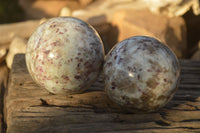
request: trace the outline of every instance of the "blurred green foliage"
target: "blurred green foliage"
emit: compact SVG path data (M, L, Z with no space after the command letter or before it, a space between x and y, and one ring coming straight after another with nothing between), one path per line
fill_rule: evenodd
M18 0L0 0L0 24L4 23L8 23L20 21L23 19L24 15L23 11L20 7L18 3Z

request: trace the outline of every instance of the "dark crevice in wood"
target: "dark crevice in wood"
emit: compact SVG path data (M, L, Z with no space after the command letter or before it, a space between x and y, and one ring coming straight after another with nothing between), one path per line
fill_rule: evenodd
M167 126L163 126L165 127L153 127L149 128L151 127L146 128L142 128L142 132L146 133L148 130L155 129L162 129L159 131L166 129L166 130L173 129L181 129L180 130L180 132L181 132L184 130L181 130L182 129L187 129L185 130L184 131L187 131L188 128L191 132L191 130L200 129L200 128L185 127L173 127L171 128ZM132 131L134 133L134 131L141 131L141 128L137 128L132 130L122 129L111 131L112 133L122 131ZM105 131L101 131L99 132L103 133L106 132L104 133L109 133L110 130L103 130ZM169 132L170 133L169 130L167 133Z
M182 111L186 112L186 111L190 112L195 111L200 111L198 108L198 110L194 109L196 110L184 109L185 110L181 109L177 109L165 108L166 109L170 110L170 111L174 110L172 111Z
M18 116L15 118L54 118L59 116Z
M166 112L159 112L161 117L165 120L167 120L166 116L167 116Z
M186 108L182 109L180 109L174 108L180 105L180 102L179 104L173 103L174 104L170 104L170 106L166 106L163 108L169 110L182 111L200 111L200 109L196 106L184 103L181 105L186 105L192 107L190 108L195 108L193 109L184 109ZM172 102L173 102L173 101L172 100Z
M1 93L0 91L1 96L0 94L1 100L1 104L0 111L2 115L1 122L2 126L2 130L1 133L6 133L6 130L7 126L4 120L4 114L3 110L4 104L4 97L3 99L5 92L5 87L2 83L1 86L1 91L0 89Z
M155 123L161 126L170 126L171 124L162 120L157 120L159 121L155 121Z
M52 105L48 104L44 99L44 102L42 98L42 103L39 105L33 105L29 107L53 107L66 108L79 109L94 109L91 107L85 107L81 106L77 107L68 105ZM40 100L41 100L41 99L40 98Z
M185 105L195 108L195 111L200 111L200 109L196 106L189 104L185 104Z
M176 107L180 104L177 104L177 106L164 107L164 109L166 109L170 111L172 110L175 111L191 111L189 112L194 111L200 111L200 109L197 108L199 107L193 106L195 109L177 109L173 107ZM186 104L185 103L185 105L186 105Z
M200 119L190 119L188 120L184 120L179 122L200 122Z
M161 117L164 121L166 123L174 122L174 121L167 119L167 113L165 112L159 112ZM158 124L158 123L157 122L157 124Z
M2 73L4 77L5 78L1 79L0 90L0 95L1 99L0 103L1 103L0 108L0 112L2 115L1 122L2 130L1 128L1 133L6 133L7 128L7 124L5 120L6 115L5 117L4 106L4 99L6 91L7 91L8 85L9 74L7 73L9 73L9 69L8 69L5 61L4 60L0 66L1 75Z
M40 97L41 105L42 106L49 106L49 105L46 101L41 98Z
M118 122L122 123L126 121L124 120L122 120L119 115L116 115L113 120L114 122Z
M167 128L167 126L163 126L165 127L155 127L149 128L145 128L142 130L155 129L200 129L200 128L186 127L179 127L169 128L171 127ZM141 128L137 129L134 130L141 130Z
M56 94L49 92L50 95L56 95Z
M189 130L200 129L200 128L187 127L176 127L179 128L188 129Z
M172 99L175 100L179 101L178 100L180 101L184 101L197 102L196 99L196 97L189 96L187 97L176 97L176 96Z

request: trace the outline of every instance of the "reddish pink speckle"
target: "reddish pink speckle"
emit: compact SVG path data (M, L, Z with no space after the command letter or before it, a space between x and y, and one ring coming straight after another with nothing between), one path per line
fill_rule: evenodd
M50 52L50 50L48 50L44 51L45 54L49 54Z
M51 25L50 28L52 28L56 27L55 23L54 25Z
M136 67L133 67L133 68L129 66L127 67L128 71L132 72L136 72Z
M146 93L142 91L142 94L145 95L146 95Z
M67 89L65 88L63 88L61 89L67 91Z
M157 68L156 72L159 73L162 71L158 69Z
M84 66L88 66L89 64L89 62L87 60L84 64Z
M58 81L56 81L56 84L58 84Z
M66 80L67 81L69 81L70 80L68 76L63 75L62 78Z
M97 49L95 49L95 52L98 54L101 52Z
M140 75L138 73L137 78L139 81L140 79Z
M88 45L95 45L97 43L91 43Z
M138 88L138 91L141 92L142 92L142 90Z
M58 42L60 41L56 41L52 43L49 45L56 46L60 46L62 45Z
M76 79L80 79L81 77L77 75L75 75L74 78Z
M78 63L77 67L80 67L80 63Z
M56 88L54 87L52 87L53 92L56 92Z
M152 70L151 69L147 69L147 72L152 72Z
M72 57L71 59L67 60L68 64L69 63L73 61Z
M166 78L162 79L165 81L163 82L167 82L167 79Z
M117 57L117 56L118 55L114 56L115 61Z
M65 34L63 32L59 32L59 34Z
M71 41L67 38L64 40L67 42Z
M107 64L109 67L112 66L112 62L108 62Z
M160 85L158 84L160 83L156 82L156 86Z
M56 30L56 33L58 33L59 29L58 27Z
M82 58L78 60L81 62L84 60Z
M129 66L127 67L128 71L131 71L132 68Z
M40 72L43 72L43 70L41 66L39 69Z
M110 84L112 85L112 89L115 89L116 88L116 84L117 83L113 82Z

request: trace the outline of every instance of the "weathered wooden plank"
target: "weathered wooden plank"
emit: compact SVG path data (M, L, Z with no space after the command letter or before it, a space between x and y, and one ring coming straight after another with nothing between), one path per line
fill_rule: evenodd
M199 78L199 67L200 62L180 61L181 67L184 71L181 72L181 84L175 96L165 107L158 111L153 113L149 113L133 114L125 112L122 108L110 101L104 91L103 79L101 75L97 82L85 92L81 94L76 94L67 96L55 95L50 94L44 89L35 84L28 73L25 63L24 55L17 55L14 60L12 69L10 73L9 84L5 100L5 121L7 125L7 133L34 133L57 132L61 133L70 132L76 133L83 132L87 133L92 132L112 133L137 132L135 133L144 132L200 132L200 84L199 80L192 80ZM190 75L185 77L184 75ZM191 69L186 69L192 67Z
M180 63L179 61L181 68L189 67L193 67L198 68L200 67L199 61L191 60L180 60Z

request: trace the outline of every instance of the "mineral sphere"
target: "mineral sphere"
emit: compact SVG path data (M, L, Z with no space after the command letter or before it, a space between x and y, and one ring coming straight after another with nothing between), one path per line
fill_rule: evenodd
M98 75L102 68L104 59L104 48L101 40L97 32L88 24L76 18L68 17L56 17L58 18L53 18L42 24L36 29L30 38L27 45L26 56L26 64L29 72L32 77L36 83L45 88L50 92L56 94L67 94L80 93L86 89L97 79Z
M157 110L165 105L172 98L176 91L178 87L179 81L180 69L178 61L174 53L165 45L159 41L157 39L145 36L135 36L122 41L116 44L110 51L105 58L105 62L103 70L105 81L105 90L111 100L125 108L130 111L135 112L152 112Z

